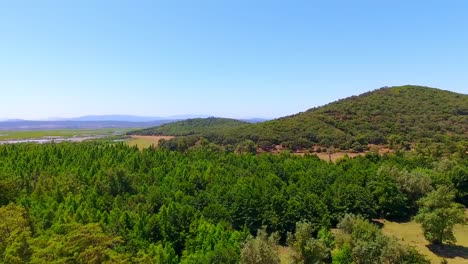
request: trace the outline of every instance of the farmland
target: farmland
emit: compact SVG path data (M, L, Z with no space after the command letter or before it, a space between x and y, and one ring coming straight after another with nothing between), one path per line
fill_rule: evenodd
M174 138L173 136L149 136L131 135L130 138L125 141L127 145L132 146L136 146L140 149L149 148L147 147L153 146L157 146L159 142L159 140L163 139L168 140Z
M125 133L131 129L119 128L107 128L103 129L74 129L52 130L16 130L12 131L10 130L0 131L0 140L13 140L36 139L56 137L68 138L73 137L83 137L88 136L92 137L99 136L110 136L121 135Z

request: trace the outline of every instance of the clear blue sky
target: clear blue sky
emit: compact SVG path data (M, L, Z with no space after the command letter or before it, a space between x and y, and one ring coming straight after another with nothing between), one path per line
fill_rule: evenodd
M273 1L248 0L132 1L101 0L57 1L17 0L0 2L0 118L15 118L38 119L50 117L68 117L92 114L127 114L151 116L166 116L182 114L205 114L230 117L277 117L291 114L341 98L358 94L384 86L415 84L437 87L468 94L468 1L375 1L297 1L293 0Z

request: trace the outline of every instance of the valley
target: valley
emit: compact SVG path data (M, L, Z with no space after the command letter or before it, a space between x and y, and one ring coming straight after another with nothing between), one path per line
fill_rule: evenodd
M263 254L268 263L353 263L438 263L442 260L455 264L466 262L468 227L465 223L468 200L467 155L468 117L465 110L467 95L449 93L430 88L398 87L381 89L291 116L260 123L249 123L233 119L211 117L182 120L144 129L124 128L2 131L0 149L0 219L0 230L13 230L12 236L0 231L0 254L6 264L14 260L37 263L70 259L83 263L251 263L256 254ZM410 111L404 107L392 108L394 93L417 98L445 98L446 106L431 109L431 119L412 122L428 109L420 103L412 107ZM400 122L385 133L382 129L390 122ZM441 222L446 226L442 233L432 232ZM386 120L378 115L397 116L398 120ZM362 123L371 120L372 130ZM377 105L386 112L373 110Z

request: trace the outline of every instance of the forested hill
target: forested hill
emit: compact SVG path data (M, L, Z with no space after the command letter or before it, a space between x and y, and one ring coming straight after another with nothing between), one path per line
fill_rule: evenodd
M297 147L307 147L313 144L337 146L346 149L374 144L395 143L434 141L440 142L466 140L468 133L468 95L419 86L401 86L399 87L383 88L370 92L340 100L318 108L309 109L305 112L271 121L232 131L231 137L244 138L249 138L256 142L266 141L276 144L290 145Z
M149 135L163 135L178 136L199 135L203 135L208 132L217 131L221 132L231 128L249 124L246 122L234 119L222 118L210 117L208 118L197 118L180 121L159 126L136 131L129 132L128 134Z
M137 134L156 135L174 135L178 136L195 135L202 136L212 142L224 145L236 145L250 140L260 147L270 148L274 145L281 145L285 148L294 150L299 149L309 149L314 145L339 147L340 149L361 151L367 148L369 144L388 144L401 147L412 148L419 146L425 148L429 145L439 144L439 147L448 148L454 151L458 148L462 148L468 139L468 95L427 87L409 86L386 87L359 95L336 101L321 107L313 108L301 113L257 124L247 124L235 120L211 118L187 120L140 131Z

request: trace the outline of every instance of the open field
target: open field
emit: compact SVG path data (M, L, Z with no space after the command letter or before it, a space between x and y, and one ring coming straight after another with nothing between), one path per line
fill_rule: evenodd
M454 232L457 242L455 245L446 245L443 249L435 247L431 247L424 237L420 224L412 222L399 223L385 220L381 221L384 225L382 230L384 234L397 237L401 242L416 247L418 251L427 256L431 263L439 264L443 257L450 263L448 264L464 264L468 263L468 225L455 225ZM288 264L291 260L290 254L292 250L288 247L279 246L278 251L282 264ZM468 209L465 212L466 217L468 217Z
M51 137L60 137L64 138L80 136L104 136L121 135L133 129L117 128L106 128L104 129L75 129L53 130L30 130L8 131L0 131L0 140L12 140L33 139L37 139Z
M136 146L140 149L147 148L153 145L153 146L157 146L159 142L160 139L163 139L168 140L174 138L173 136L148 136L132 135L130 139L125 142L130 146Z
M442 258L446 258L449 264L464 264L468 263L468 225L455 225L454 232L457 242L455 245L446 245L443 249L439 248L434 248L430 249L429 244L424 237L420 224L414 222L400 223L388 221L384 222L383 232L388 235L392 235L396 237L404 243L415 246L419 251L430 259L432 263L440 263ZM468 215L466 211L464 215Z

